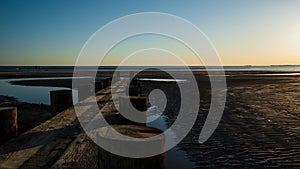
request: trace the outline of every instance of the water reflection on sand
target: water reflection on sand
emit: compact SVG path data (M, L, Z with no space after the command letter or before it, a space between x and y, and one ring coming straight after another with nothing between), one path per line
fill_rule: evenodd
M64 77L63 78L59 78L55 77L56 78L28 78L8 79L0 79L0 95L11 96L16 98L20 101L31 103L42 104L50 105L50 91L55 90L59 90L70 89L68 88L60 87L56 87L36 86L30 86L14 85L10 83L11 81L28 80L39 80L60 79L69 79ZM77 103L77 100L74 100L75 103Z

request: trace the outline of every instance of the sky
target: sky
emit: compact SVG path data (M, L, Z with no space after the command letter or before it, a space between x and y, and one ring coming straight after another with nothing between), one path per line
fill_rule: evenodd
M118 18L123 16L140 12L160 12L172 14L183 18L191 22L203 31L214 45L218 53L223 65L277 65L281 64L286 65L300 65L300 0L294 0L190 0L184 1L174 0L170 1L164 0L151 0L139 1L127 0L94 1L72 0L28 0L24 1L8 0L4 0L0 2L0 65L74 65L81 49L91 35L106 24ZM118 49L129 47L121 44L115 50L112 55L108 56L105 64L110 65L115 65L122 60L117 55L123 51ZM191 57L188 52L183 52L182 59L189 65L200 65L201 63L195 62ZM135 40L131 45L138 44L139 40ZM143 61L143 55L139 60ZM178 49L174 46L174 50Z

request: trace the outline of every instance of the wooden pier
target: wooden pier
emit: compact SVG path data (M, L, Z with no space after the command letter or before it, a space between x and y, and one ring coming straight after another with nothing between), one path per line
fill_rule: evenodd
M38 126L10 140L6 143L0 146L0 169L22 168L26 169L29 168L33 169L38 168L88 168L101 169L99 162L99 148L84 132L77 118L74 107L70 107ZM101 90L96 93L96 98L99 108L100 108L104 118L111 124L118 124L122 123L122 119L118 113L113 103L112 104L111 88L108 87ZM115 87L123 83L119 81L114 84ZM88 97L85 101L92 101L92 97Z

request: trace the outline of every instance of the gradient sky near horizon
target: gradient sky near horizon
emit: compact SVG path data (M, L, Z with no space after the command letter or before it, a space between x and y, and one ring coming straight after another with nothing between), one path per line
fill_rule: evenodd
M1 26L0 31L0 65L74 65L79 52L86 41L94 32L109 22L126 15L141 12L161 12L173 14L188 20L200 28L209 38L215 46L224 65L257 65L300 64L300 0L207 0L181 1L153 0L141 1L125 0L97 1L69 0L28 0L24 1L8 0L0 1L0 22ZM192 65L198 64L188 59L189 55L185 55L187 64ZM114 58L110 58L107 65L114 65Z

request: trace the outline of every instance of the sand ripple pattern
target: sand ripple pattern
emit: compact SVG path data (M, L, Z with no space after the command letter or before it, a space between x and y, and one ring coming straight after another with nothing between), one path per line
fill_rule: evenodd
M244 79L234 78L228 79L228 95L226 108L221 122L213 136L208 141L201 145L197 141L197 137L200 132L206 117L209 107L209 89L208 84L202 84L200 79L201 89L201 106L197 121L193 129L189 134L179 145L182 150L186 151L190 159L196 164L196 168L271 168L275 167L284 168L300 168L300 79L295 77L294 78L270 79L266 78L248 79ZM177 117L169 113L170 123Z

